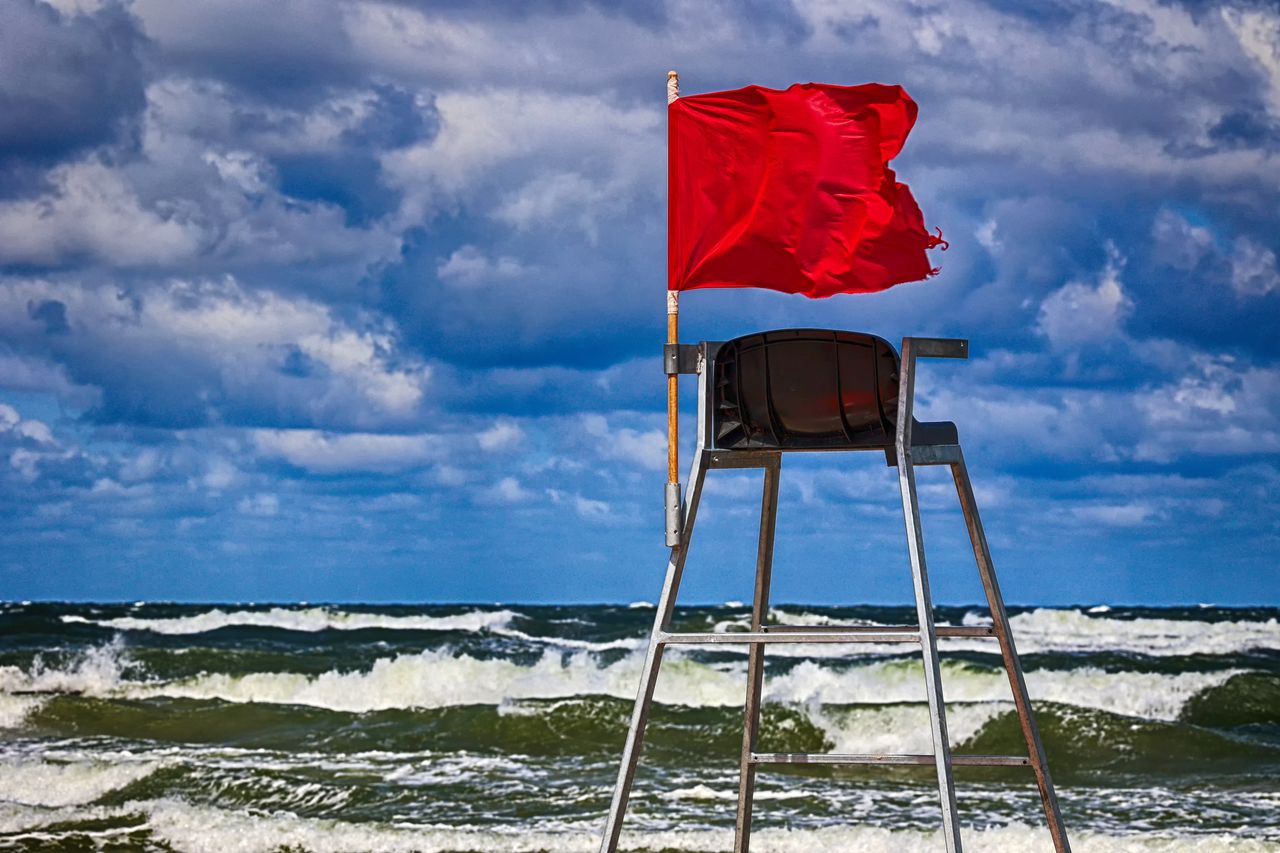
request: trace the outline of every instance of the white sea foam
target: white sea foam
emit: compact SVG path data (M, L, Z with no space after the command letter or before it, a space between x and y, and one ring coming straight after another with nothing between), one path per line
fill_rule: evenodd
M220 810L169 799L143 804L151 832L174 847L192 853L262 853L293 847L313 853L345 853L349 851L441 853L458 850L484 850L490 853L587 853L599 847L598 827L550 831L534 827L498 829L391 826L348 823L278 814L260 815ZM939 833L860 826L833 826L801 830L764 828L753 833L753 849L766 853L811 853L824 850L858 850L862 853L922 853L942 847ZM1073 849L1087 853L1275 853L1275 843L1218 835L1188 836L1150 832L1120 837L1091 832L1072 833ZM621 850L703 851L728 849L732 843L732 829L648 831L630 828L623 835ZM1012 826L980 831L963 830L966 846L991 853L1021 853L1050 846L1046 830L1039 827Z
M1019 614L1011 618L1011 626L1020 651L1024 653L1047 651L1083 652L1116 651L1161 656L1204 654L1212 655L1237 653L1257 649L1280 649L1280 621L1274 618L1263 621L1240 620L1213 622L1150 618L1121 619L1087 615L1079 611L1045 608Z
M102 620L94 620L76 615L64 615L61 621L95 624L119 630L142 631L171 635L197 634L234 626L275 628L303 632L316 632L324 630L356 630L371 629L480 632L506 628L516 615L512 610L474 611L446 616L409 615L403 616L315 607L300 609L277 607L266 610L240 610L228 612L218 609L188 616L164 618L120 617Z
M1274 618L1263 621L1242 620L1211 622L1196 620L1141 618L1131 619L1112 618L1095 612L1093 616L1078 610L1045 608L1015 615L1009 620L1019 653L1090 653L1119 652L1163 657L1201 654L1220 655L1246 652L1257 649L1280 649L1280 621ZM775 655L819 658L877 654L902 654L903 647L892 644L860 644L855 647L809 645L779 646ZM772 615L779 623L817 626L833 624L872 624L812 613L775 610ZM941 641L942 650L992 652L997 648L991 638L946 638ZM990 618L970 612L962 621L967 625L990 625ZM747 628L743 619L720 622L716 630Z
M1069 609L1040 609L1012 616L1011 623L1020 652L1123 652L1159 656L1238 653L1261 648L1280 648L1280 622L1274 618L1264 621L1210 621L1148 618L1122 619L1109 617L1110 608L1102 604L1084 611ZM398 615L319 607L301 608L276 607L265 610L212 610L191 615L167 618L127 616L96 620L79 615L62 615L63 622L93 624L116 629L175 635L197 634L232 626L265 627L304 632L373 629L436 631L488 632L552 646L598 651L637 648L646 643L646 636L599 642L525 633L511 627L518 614L509 609L472 611L448 616ZM811 644L779 646L770 651L772 655L815 658L873 654L898 655L904 650L897 644L845 646ZM774 610L771 616L780 623L815 626L873 623L810 612ZM953 638L944 640L945 650L993 651L992 640L984 638ZM746 629L745 616L717 622L713 630ZM989 619L970 613L964 624L989 624ZM627 606L632 609L653 608L650 602L638 601Z
M172 683L124 683L115 690L131 697L165 696L243 702L310 705L338 711L361 712L400 708L435 708L465 705L495 705L518 700L571 698L589 695L607 695L623 698L633 697L640 670L641 658L635 655L606 667L585 651L567 656L549 652L532 665L524 665L505 659L482 659L438 649L420 653L380 659L367 671L331 671L315 676L294 673L208 674ZM674 656L665 668L657 696L659 702L704 706L741 704L740 665L725 671Z
M42 656L37 656L31 666L26 670L12 665L0 666L0 695L19 693L83 693L97 695L109 693L122 683L125 670L131 663L119 638L109 643L88 648L64 666L47 666ZM27 698L20 696L9 696L13 699Z
M14 729L20 727L31 713L44 704L46 700L41 697L16 695L0 692L0 730L7 729ZM0 678L4 677L0 672Z
M646 648L649 637L625 638L609 641L595 641L549 636L537 636L513 629L495 629L493 633L503 636L536 644L568 649L576 649L596 652L614 650L636 650Z
M13 666L0 667L0 694L31 690L80 693L103 697L148 698L157 696L253 703L304 705L349 712L478 705L507 707L522 700L551 700L600 695L631 699L639 677L642 657L635 653L606 666L594 654L548 652L530 666L505 658L484 659L440 649L379 659L367 670L331 670L318 675L284 672L206 673L183 680L165 681L126 678L130 666L124 647L116 643L94 648L60 670L37 664L28 672ZM1031 670L1025 674L1032 698L1149 719L1174 720L1188 699L1231 678L1237 671L1167 673L1113 672L1087 667L1070 670ZM873 705L924 702L922 666L915 659L834 664L807 660L766 679L763 695L767 701L805 705ZM742 703L744 662L705 663L671 652L663 665L655 698L663 704L734 707ZM1011 698L1004 671L944 660L944 685L948 701L972 703L1001 702Z
M931 726L927 704L901 704L897 705L829 708L810 708L809 714L833 745L832 751L839 753L932 753ZM989 722L1003 714L1013 710L1012 702L961 703L949 700L946 714L949 738L953 746L962 745L978 735Z
M738 798L738 787L716 789L704 784L698 784L693 786L664 791L659 794L660 799L673 800L721 801L737 802ZM816 792L797 789L790 790L756 790L752 798L756 801L779 801L808 799L818 797Z
M1055 702L1150 719L1175 720L1187 700L1202 691L1219 685L1234 675L1236 671L1194 672L1171 674L1135 672L1109 672L1089 667L1070 670L1033 670L1024 674L1033 700ZM837 668L806 660L785 673L766 682L766 696L776 701L831 704L871 704L925 701L923 670L919 661L898 661ZM1012 700L1005 672L943 661L944 693L949 702L986 702Z
M156 762L85 761L68 763L18 759L0 762L0 801L32 806L58 807L91 803L110 791L123 787L149 775L160 765Z

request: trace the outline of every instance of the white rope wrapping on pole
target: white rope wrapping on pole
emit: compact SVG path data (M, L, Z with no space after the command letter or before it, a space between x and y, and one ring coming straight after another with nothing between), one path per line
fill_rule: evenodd
M665 492L665 513L666 543L669 547L677 547L682 539L681 492L678 474L679 452L678 413L678 375L671 373L668 377L667 411L668 417L668 479ZM679 291L667 289L667 344L678 345ZM672 70L667 73L667 100L669 106L679 97L679 81L677 72ZM668 246L668 254L673 248Z

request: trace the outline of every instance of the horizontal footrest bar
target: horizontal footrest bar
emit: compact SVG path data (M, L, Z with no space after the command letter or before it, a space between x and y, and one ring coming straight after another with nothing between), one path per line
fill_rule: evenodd
M890 633L919 634L919 629L913 626L836 626L766 625L761 630L771 633L837 632L854 634L863 633ZM939 637L987 637L994 636L994 628L990 626L935 626L935 634Z
M740 645L786 643L919 643L921 639L919 630L912 626L813 626L769 625L759 631L743 632L672 632L659 634L659 642L666 644L736 644ZM937 637L994 637L994 629L986 626L937 626L935 630Z
M754 764L806 764L841 765L934 765L937 759L931 754L906 754L776 753L751 753L750 762ZM1030 766L1030 759L1026 757L1001 755L953 754L950 761L953 766Z
M666 633L659 635L659 642L665 644L698 644L723 645L827 643L920 643L919 633L896 632L857 633L842 631L781 632L753 632Z

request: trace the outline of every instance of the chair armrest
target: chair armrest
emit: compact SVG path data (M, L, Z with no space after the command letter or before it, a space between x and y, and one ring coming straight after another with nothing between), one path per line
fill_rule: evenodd
M904 354L909 347L911 354L917 357L948 358L966 359L968 355L968 339L923 338L910 337L904 338L903 345Z

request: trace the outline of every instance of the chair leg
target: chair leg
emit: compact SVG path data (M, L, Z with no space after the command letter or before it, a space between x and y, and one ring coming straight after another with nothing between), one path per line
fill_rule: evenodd
M616 853L618 842L644 737L663 652L660 637L669 627L689 546L706 472L705 453L698 451L695 456L689 480L689 496L684 509L684 521L680 543L672 549L657 609L624 748L621 763L600 846L601 853Z
M738 807L735 828L735 853L749 853L756 766L750 759L757 747L760 718L760 706L764 668L764 644L750 644L747 672L747 686L744 710L744 729L741 756ZM772 561L775 535L781 454L764 471L764 478L751 630L759 632L768 615Z
M1036 779L1056 853L1070 853L1070 848L1046 757L1029 697L1001 593L965 463L962 454L959 461L950 465L992 618L994 631L998 640L1033 771Z
M947 729L936 633L932 608L919 512L915 473L909 451L898 449L897 464L918 617L932 736L942 812L942 825L945 847L948 853L961 853L962 849L949 741Z

